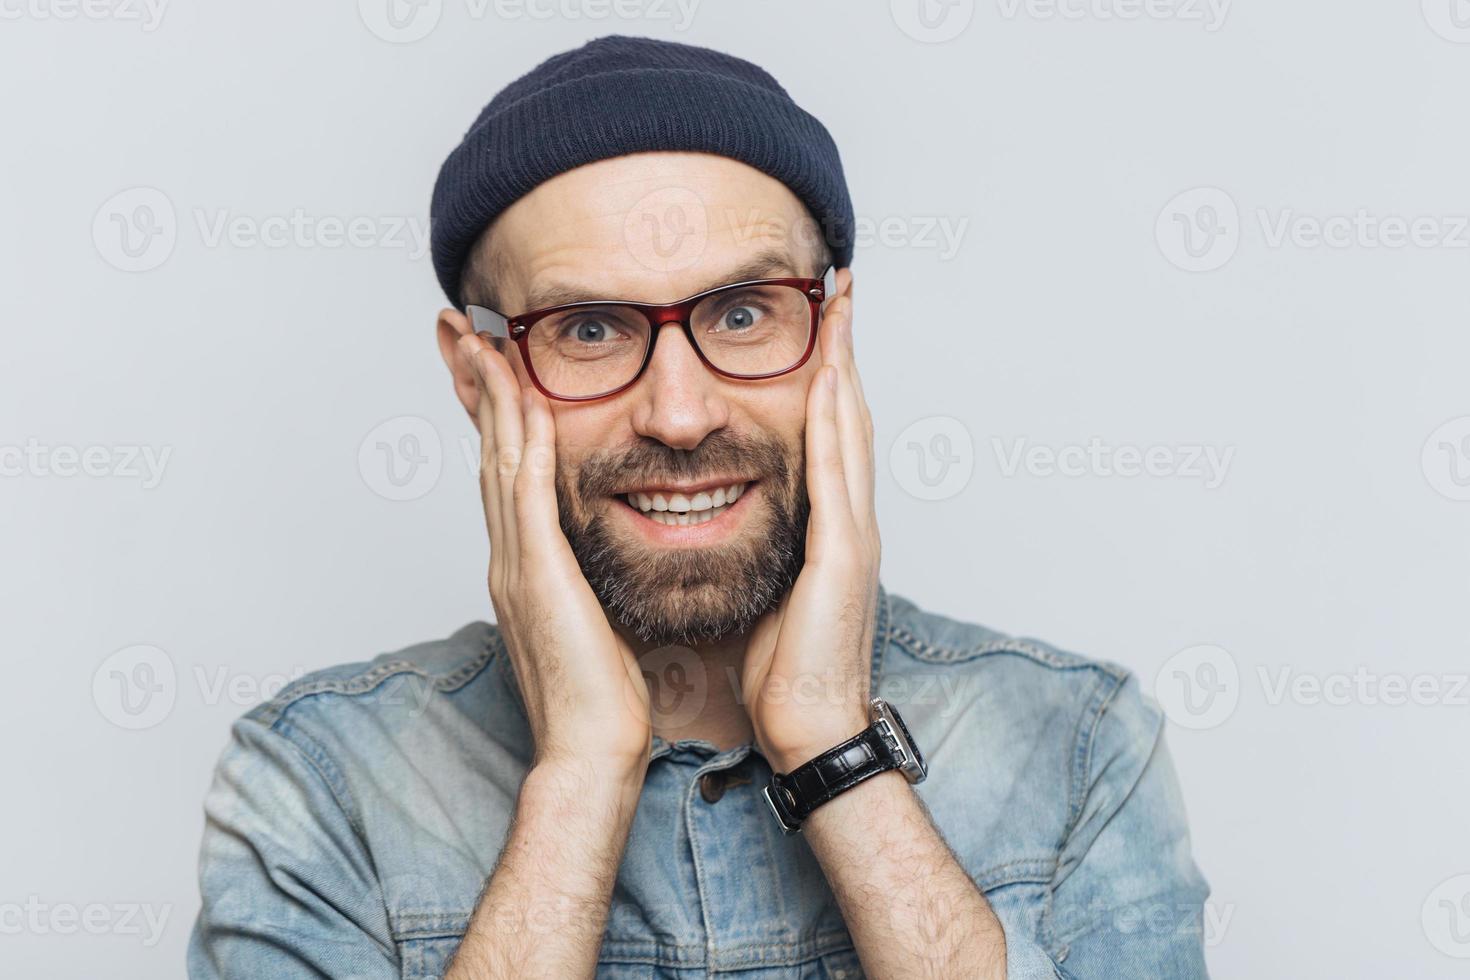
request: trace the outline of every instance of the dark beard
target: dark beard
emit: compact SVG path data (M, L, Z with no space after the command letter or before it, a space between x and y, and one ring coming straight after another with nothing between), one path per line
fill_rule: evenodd
M642 641L658 646L691 646L745 633L792 588L803 564L810 505L804 478L805 459L790 459L779 441L746 438L723 429L713 432L694 450L679 450L645 437L626 453L609 450L592 453L577 472L575 498L561 466L556 476L559 521L584 575L607 613ZM763 499L747 520L754 523L734 541L719 546L658 551L619 540L602 516L580 517L571 502L601 502L618 489L640 483L685 482L725 471L757 478Z

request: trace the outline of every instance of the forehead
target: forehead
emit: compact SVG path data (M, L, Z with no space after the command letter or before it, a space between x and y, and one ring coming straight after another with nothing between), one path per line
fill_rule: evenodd
M788 274L804 274L821 232L802 203L786 185L741 162L710 154L657 152L628 155L585 165L546 181L512 205L498 219L491 233L499 267L497 285L506 305L518 311L550 304L533 300L578 291L606 297L655 302L676 299L719 283L723 273L746 266L754 257L772 254L790 256Z

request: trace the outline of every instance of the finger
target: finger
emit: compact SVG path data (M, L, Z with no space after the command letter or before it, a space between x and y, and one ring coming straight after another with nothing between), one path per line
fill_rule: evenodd
M851 375L856 389L858 402L868 434L868 441L871 447L874 429L870 407L866 399L861 379L861 373L857 365L855 357L854 324L854 312L851 299L847 298L847 316L846 337L850 351L849 358L851 369Z
M527 387L522 390L522 407L525 423L524 457L515 481L517 531L527 559L564 558L571 557L570 547L560 526L555 486L555 423L549 400L535 388Z
M503 553L503 525L498 481L492 479L496 449L492 403L480 364L479 353L485 343L483 339L473 334L465 334L457 342L461 353L473 372L478 390L476 421L481 440L479 475L488 533L490 538L492 563Z
M867 401L861 379L861 373L856 363L853 336L852 307L849 299L846 333L849 349L850 375L860 416L862 420L862 458L865 462L860 484L863 488L864 502L855 504L857 516L861 519L865 517L876 524L874 508L876 464L875 430L870 407Z
M521 385L505 356L487 343L481 354L481 363L488 381L494 410L496 450L495 471L501 498L502 528L506 541L506 559L512 571L518 566L523 542L519 534L519 523L516 514L520 503L515 494L515 480L524 456L524 422L520 396Z
M840 435L837 422L836 386L840 383L835 366L825 364L817 371L808 395L805 442L807 461L807 487L811 508L810 524L814 534L813 543L823 548L850 536L852 528L851 505L848 495ZM821 558L809 548L808 561Z
M872 441L864 406L859 394L851 337L851 302L845 298L839 298L828 310L832 328L827 332L823 361L839 369L836 396L837 423L845 466L846 481L854 519L859 521L872 507Z
M486 492L495 495L498 508L503 558L507 571L517 568L520 544L515 513L514 479L523 451L523 427L519 382L503 355L482 338L478 337L475 359L487 397L481 400L482 423L489 401L489 430L492 434L491 456L482 455L483 465L489 468L481 475L490 485Z

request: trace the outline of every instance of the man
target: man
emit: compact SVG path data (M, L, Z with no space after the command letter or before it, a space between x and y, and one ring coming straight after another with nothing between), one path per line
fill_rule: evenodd
M196 977L694 978L1147 977L1203 977L1200 918L1207 887L1191 860L1184 814L1155 710L1126 671L929 612L880 585L872 423L853 358L852 211L837 151L826 131L758 67L713 50L610 36L550 59L497 95L443 166L433 197L434 266L453 305L438 316L437 337L459 398L480 430L495 625L471 624L447 639L306 677L238 721L209 796L201 866L203 904L188 957Z

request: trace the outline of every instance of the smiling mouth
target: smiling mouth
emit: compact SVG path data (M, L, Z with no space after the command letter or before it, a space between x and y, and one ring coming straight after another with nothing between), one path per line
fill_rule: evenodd
M664 491L640 491L618 494L617 498L649 520L669 526L688 526L701 524L716 518L732 507L755 481L749 480L687 493Z

